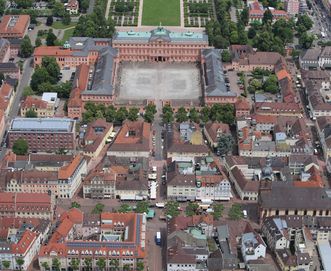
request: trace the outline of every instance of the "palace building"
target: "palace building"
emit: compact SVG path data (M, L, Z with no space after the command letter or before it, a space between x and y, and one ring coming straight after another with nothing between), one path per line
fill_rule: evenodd
M201 104L228 103L234 104L237 100L237 94L227 87L224 80L223 65L220 55L221 51L210 47L208 43L208 37L204 32L180 31L172 31L160 26L150 31L142 30L119 31L115 33L112 39L106 39L82 37L73 37L62 46L41 46L35 49L34 56L34 65L40 65L44 56L51 56L55 58L61 69L77 68L74 84L68 103L68 117L76 119L80 119L84 110L84 106L87 102L100 103L107 105L112 104L116 106L138 105L142 107L148 103L158 99L175 107L180 106L189 106ZM180 66L179 63L186 63Z

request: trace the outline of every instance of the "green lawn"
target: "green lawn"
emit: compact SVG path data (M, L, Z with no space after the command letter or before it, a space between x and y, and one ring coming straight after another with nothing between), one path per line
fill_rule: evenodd
M72 38L72 36L74 32L75 28L71 28L71 29L64 30L63 38L62 40L63 42L68 41L71 36Z
M64 25L61 21L57 21L53 23L51 27L55 29L65 29L67 28L76 26L77 23L71 23L68 25Z
M143 4L142 25L148 25L157 26L161 23L164 26L180 26L180 0L144 0Z

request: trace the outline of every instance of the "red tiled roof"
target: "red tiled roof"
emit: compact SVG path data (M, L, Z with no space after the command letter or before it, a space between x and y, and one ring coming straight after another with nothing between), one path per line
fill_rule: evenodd
M2 18L0 25L0 35L13 34L24 34L25 31L28 26L28 24L30 20L30 16L28 15L4 15ZM13 24L12 28L9 24L9 23L13 17L17 17L18 18L15 24Z
M16 254L25 254L31 245L35 240L38 234L29 230L25 230L21 238L18 242L17 244L13 244L12 247L12 251Z
M0 90L0 95L4 97L8 97L10 93L13 89L13 87L7 83L3 83Z
M76 170L80 163L83 158L81 155L77 155L69 164L64 166L59 169L58 174L58 178L61 179L66 179L70 178L73 174L75 170Z
M235 104L235 109L238 110L248 110L249 112L250 108L250 105L246 99L238 98L236 103Z
M69 49L64 50L61 46L41 46L34 49L34 56L38 57L47 56L70 56L73 54L73 50L69 50Z
M41 99L30 96L29 96L27 97L26 98L24 102L23 100L21 107L29 109L29 108L34 107L40 109L46 109L47 107L47 102L42 100Z

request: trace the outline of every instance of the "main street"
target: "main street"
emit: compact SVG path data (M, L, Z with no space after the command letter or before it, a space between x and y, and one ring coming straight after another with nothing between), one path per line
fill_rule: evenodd
M13 118L15 118L19 113L20 104L24 88L29 85L30 79L33 72L33 68L31 65L32 57L25 59L25 61L23 67L23 69L20 80L19 80L15 95L14 100L12 104L7 118L6 119L6 128L5 130L7 131ZM5 145L1 147L0 155L0 159L2 159L6 153L6 149ZM5 139L3 134L2 136L1 134L1 143Z

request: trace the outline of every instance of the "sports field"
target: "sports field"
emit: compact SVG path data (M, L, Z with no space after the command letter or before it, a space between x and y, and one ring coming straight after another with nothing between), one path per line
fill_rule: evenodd
M180 26L180 0L143 0L142 25L153 26L158 26L161 22L162 26Z

